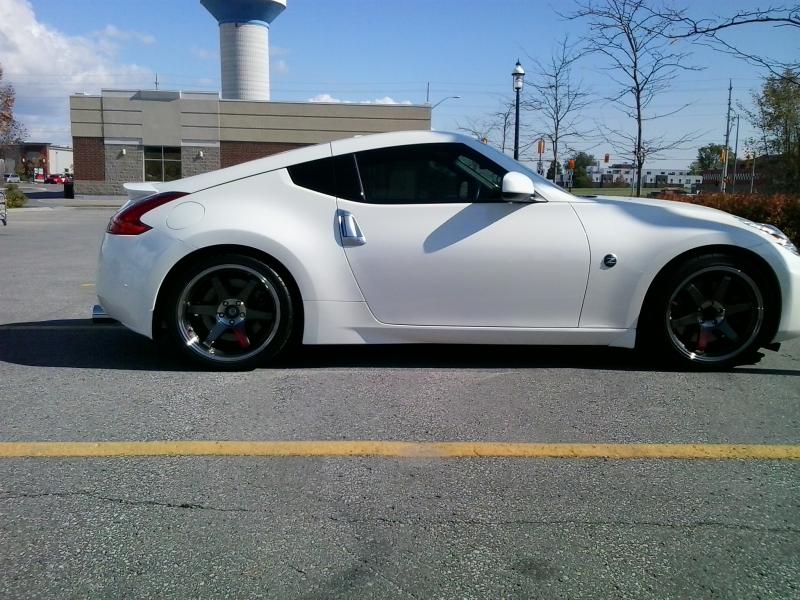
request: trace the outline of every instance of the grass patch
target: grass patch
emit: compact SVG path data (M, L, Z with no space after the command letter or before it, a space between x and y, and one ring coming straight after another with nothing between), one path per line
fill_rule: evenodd
M573 188L572 193L575 195L599 195L622 196L631 196L631 187L625 187L623 188Z

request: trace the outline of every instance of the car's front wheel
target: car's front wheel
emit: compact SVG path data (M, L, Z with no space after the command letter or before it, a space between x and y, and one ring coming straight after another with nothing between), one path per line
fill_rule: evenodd
M707 369L722 369L746 362L753 362L758 348L766 342L765 338L777 317L776 302L772 288L763 270L749 260L725 254L706 254L689 259L661 280L651 294L644 313L640 339L641 345L685 366Z
M286 347L291 335L295 318L290 290L279 274L267 264L249 256L234 254L196 260L175 276L165 293L165 317L167 342L181 354L210 368L232 370L252 368L276 356Z

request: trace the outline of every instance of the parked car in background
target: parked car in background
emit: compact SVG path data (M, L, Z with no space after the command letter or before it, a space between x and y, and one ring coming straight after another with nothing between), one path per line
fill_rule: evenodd
M780 341L800 336L800 253L780 230L700 206L660 200L574 196L490 146L460 135L435 132L396 132L334 141L175 181L125 184L131 200L110 220L100 253L96 294L107 315L217 370L252 367L279 354L294 340L307 344L445 343L603 345L642 349L685 366L715 369L756 361L759 347L777 348Z
M50 184L63 184L65 181L64 176L60 174L51 174L45 179L45 183Z
M18 175L11 173L7 173L3 176L6 183L20 183L20 179Z

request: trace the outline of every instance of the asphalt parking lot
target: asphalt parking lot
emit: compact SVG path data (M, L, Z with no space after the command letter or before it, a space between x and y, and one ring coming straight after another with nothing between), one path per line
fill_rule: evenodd
M159 353L152 343L115 325L91 325L87 318L93 302L95 257L110 208L53 208L11 211L8 227L0 227L0 598L797 598L800 591L800 462L770 454L777 444L800 452L800 341L794 340L756 365L710 374L653 370L627 351L591 348L451 347L307 348L276 366L243 373L200 373ZM647 445L670 444L690 449L718 443L766 448L767 458L676 459L672 458L566 458L414 455L414 449L435 442ZM298 442L296 456L180 455L183 441ZM157 442L174 442L178 455L67 457L58 453L74 442ZM364 441L416 443L401 455L344 456L319 450L316 441L337 442L345 449ZM9 456L11 442L60 442L50 457Z

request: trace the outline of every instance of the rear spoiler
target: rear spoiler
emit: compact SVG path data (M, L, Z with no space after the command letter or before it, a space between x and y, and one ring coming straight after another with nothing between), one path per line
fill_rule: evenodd
M128 196L129 201L134 202L140 199L154 194L159 192L159 190L154 184L146 182L137 182L133 183L125 183L123 186Z

